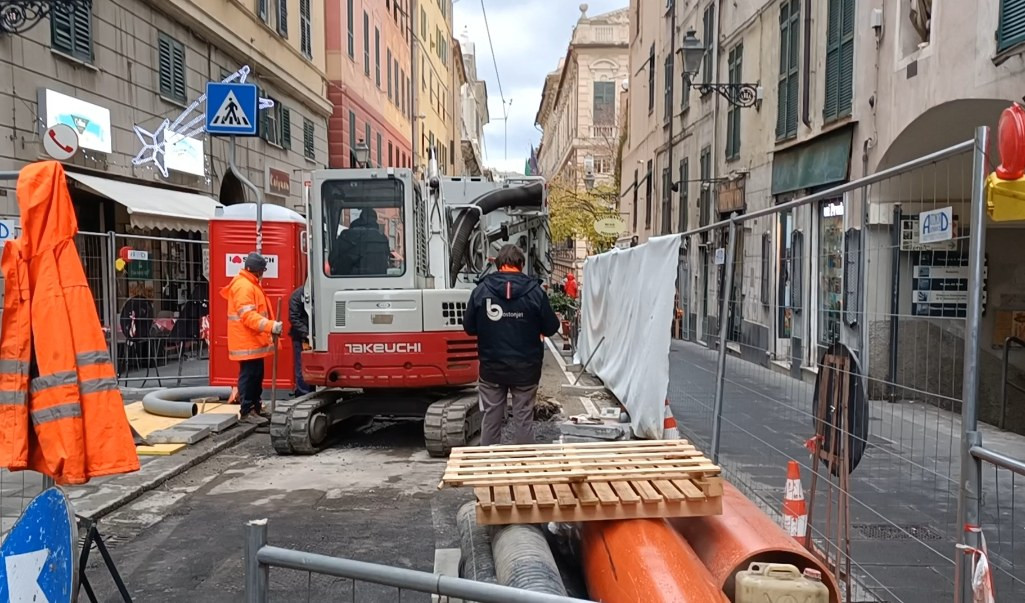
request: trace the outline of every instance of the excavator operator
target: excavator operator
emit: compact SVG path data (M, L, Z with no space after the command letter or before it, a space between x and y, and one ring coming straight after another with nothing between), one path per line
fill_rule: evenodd
M335 276L387 276L391 251L389 240L380 230L376 211L371 208L363 208L356 220L336 237L329 256L331 274Z

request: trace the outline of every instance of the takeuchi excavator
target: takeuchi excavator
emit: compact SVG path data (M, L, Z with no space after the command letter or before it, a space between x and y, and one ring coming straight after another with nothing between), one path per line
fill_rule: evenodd
M431 456L446 456L453 447L466 445L480 432L481 418L475 388L478 375L477 341L463 332L462 319L470 293L480 278L496 269L492 261L501 245L515 243L527 254L525 273L544 282L552 270L546 184L541 177L523 177L501 181L439 176L436 159L431 158L425 179L417 179L411 170L394 168L336 169L314 171L306 205L307 224L306 245L310 261L305 297L310 320L311 350L303 354L303 376L317 391L276 405L270 427L272 444L279 454L314 454L327 444L332 426L351 417L424 418L425 444Z

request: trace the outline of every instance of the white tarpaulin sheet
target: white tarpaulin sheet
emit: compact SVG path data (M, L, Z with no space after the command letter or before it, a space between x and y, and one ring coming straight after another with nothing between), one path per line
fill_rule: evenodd
M679 235L653 238L643 245L624 250L618 249L589 258L585 261L581 298L581 319L577 350L578 361L583 362L594 352L588 370L600 378L608 389L623 403L630 415L635 435L645 439L662 439L664 407L668 389L668 369L680 242ZM603 336L606 340L598 347Z

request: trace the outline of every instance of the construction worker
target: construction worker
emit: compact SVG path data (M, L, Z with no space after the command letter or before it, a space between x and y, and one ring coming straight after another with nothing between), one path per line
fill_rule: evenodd
M263 391L262 384L264 377L264 359L272 355L277 344L277 336L281 334L284 325L272 315L267 297L260 284L260 280L267 269L267 260L255 251L246 256L243 268L220 293L228 302L228 350L230 359L239 362L238 392L240 400L240 420L259 425L267 423L261 401Z
M290 297L289 308L290 336L292 340L295 382L294 396L298 397L312 392L313 388L306 383L302 375L302 351L306 351L311 349L309 337L309 317L305 306L304 285L297 288Z
M464 329L467 334L477 336L480 367L479 392L481 407L484 413L480 445L500 444L503 425L506 415L507 399L511 397L515 444L534 444L533 410L544 358L543 337L550 337L559 330L560 323L538 281L522 273L525 257L522 251L514 245L505 245L494 259L499 271L486 276L471 294L464 316Z

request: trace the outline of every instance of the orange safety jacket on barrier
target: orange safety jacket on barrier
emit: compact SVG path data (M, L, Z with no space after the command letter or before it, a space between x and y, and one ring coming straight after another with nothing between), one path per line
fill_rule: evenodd
M33 430L15 431L5 424L4 429L10 432L1 442L0 456L11 469L31 469L50 476L59 484L82 484L94 477L137 471L140 465L134 442L95 305L74 240L78 226L61 163L50 161L31 164L21 170L17 188L22 234L15 246L5 249L3 261L5 276L19 278L21 270L27 273L28 293L20 295L5 295L4 306L2 360L15 360L14 355L30 348L32 362L26 413ZM26 446L28 450L28 465L19 463Z
M22 259L20 241L14 238L5 244L0 265L5 281L5 309L0 327L0 382L0 443L0 465L15 470L28 468L29 448L26 436L29 432L28 397L31 356L30 337L5 336L10 333L31 333L30 312L30 295L27 265Z
M273 354L275 344L272 337L272 330L276 319L271 312L267 297L255 275L244 268L219 293L227 300L228 340L229 359L239 361L264 358Z

